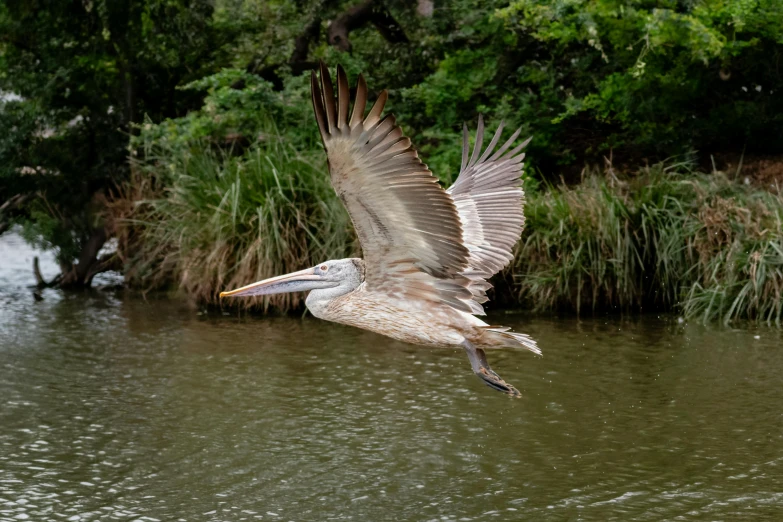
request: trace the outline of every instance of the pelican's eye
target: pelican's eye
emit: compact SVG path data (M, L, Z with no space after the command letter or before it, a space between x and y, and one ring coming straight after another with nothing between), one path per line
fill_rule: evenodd
M328 271L328 265L321 265L320 268L320 270L324 272Z

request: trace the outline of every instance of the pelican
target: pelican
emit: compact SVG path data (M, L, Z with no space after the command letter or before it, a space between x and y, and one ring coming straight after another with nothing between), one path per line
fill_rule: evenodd
M438 347L459 347L465 349L475 374L493 389L518 397L520 392L491 369L484 352L488 349L507 347L524 348L541 355L533 338L504 327L490 325L475 316L484 314L482 303L487 302L488 279L507 265L524 226L524 195L521 179L525 147L530 139L512 148L519 135L519 129L495 151L503 130L502 123L482 153L484 122L479 116L475 142L471 154L467 126L463 124L462 166L456 182L445 191L417 153L391 114L381 116L388 96L385 89L365 116L368 91L363 75L359 75L351 113L349 83L343 67L337 66L336 96L328 68L320 62L320 82L315 70L311 75L311 97L328 162L331 183L352 219L364 257L326 261L316 266L221 293L219 297L267 295L310 290L305 305L315 317L368 330L408 343Z

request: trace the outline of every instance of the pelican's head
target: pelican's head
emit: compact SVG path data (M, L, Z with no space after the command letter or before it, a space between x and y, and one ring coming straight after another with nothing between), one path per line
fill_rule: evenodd
M220 293L220 297L269 295L293 292L335 288L339 288L349 291L359 286L364 279L364 265L362 259L348 258L344 259L326 261L314 267L288 274L256 282L237 289Z

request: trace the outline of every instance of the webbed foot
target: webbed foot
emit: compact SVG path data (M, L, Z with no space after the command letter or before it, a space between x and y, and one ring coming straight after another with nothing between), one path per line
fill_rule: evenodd
M466 340L463 344L470 360L474 373L488 386L496 390L507 394L513 397L521 397L520 392L512 385L504 381L497 373L492 370L487 361L484 350L476 347Z

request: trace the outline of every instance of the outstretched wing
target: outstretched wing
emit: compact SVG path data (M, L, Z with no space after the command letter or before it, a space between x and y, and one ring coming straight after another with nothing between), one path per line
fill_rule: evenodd
M520 237L525 221L523 209L524 199L521 176L525 154L520 152L529 142L530 138L509 151L522 129L516 131L498 150L494 151L501 137L504 125L500 125L487 148L481 153L483 141L484 123L480 115L472 155L469 146L469 133L466 125L463 129L463 149L461 171L456 181L448 190L457 208L463 231L463 242L470 252L468 263L470 268L466 273L474 280L470 286L478 303L486 301L485 291L491 286L485 281L505 267L513 258L512 249Z
M332 184L350 214L360 242L365 260L365 278L367 290L384 292L394 296L409 297L444 302L460 310L483 314L483 309L473 301L468 279L460 274L468 267L469 251L463 244L463 234L456 208L451 198L440 186L391 115L380 117L388 95L384 90L365 118L367 89L363 76L359 77L353 109L349 117L349 87L345 71L338 65L336 100L332 82L327 69L322 62L320 85L314 70L311 77L313 106L327 155Z

